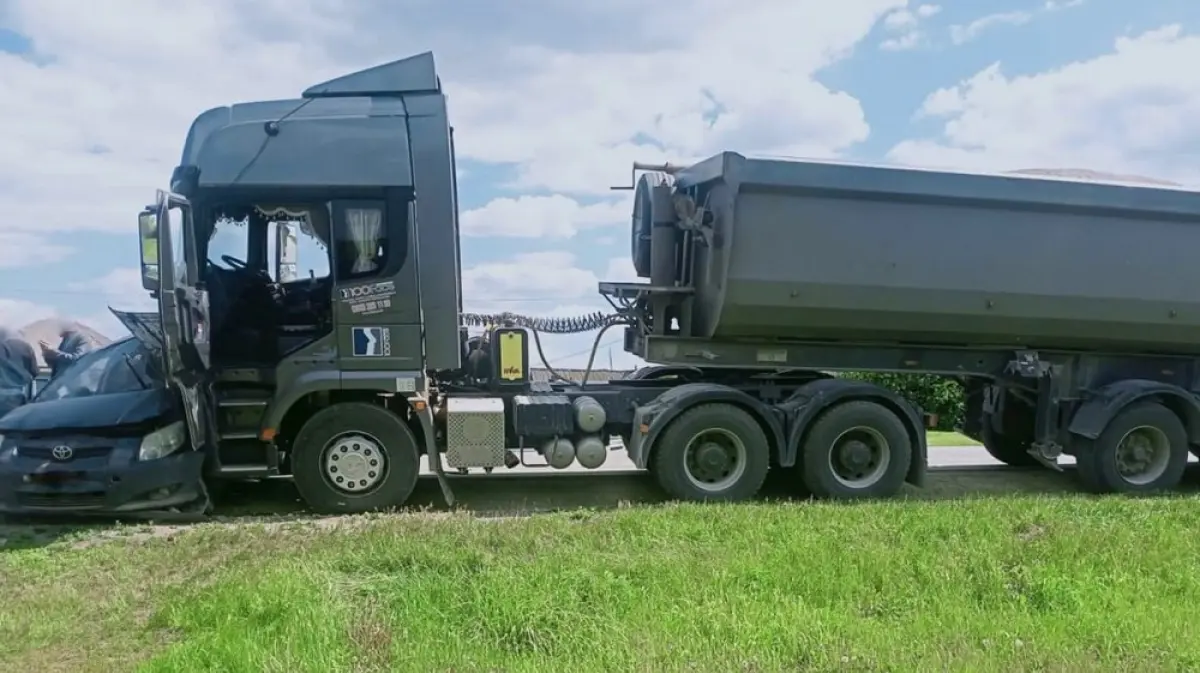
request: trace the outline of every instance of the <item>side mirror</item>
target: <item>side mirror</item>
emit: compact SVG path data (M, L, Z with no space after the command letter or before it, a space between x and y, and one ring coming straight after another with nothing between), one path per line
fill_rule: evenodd
M142 285L145 290L155 291L159 289L158 242L158 221L156 213L150 209L146 209L138 215L138 224L140 248Z

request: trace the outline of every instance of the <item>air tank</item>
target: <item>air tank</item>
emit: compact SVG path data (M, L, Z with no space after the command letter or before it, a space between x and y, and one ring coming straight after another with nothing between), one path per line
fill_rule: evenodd
M964 174L904 168L758 159L727 152L678 171L665 181L660 174L639 180L634 205L634 259L639 275L661 285L665 276L675 287L672 300L681 335L707 339L790 339L961 346L995 346L1200 354L1200 263L1200 193L1163 183L1078 179L1031 171L1020 174ZM669 216L675 220L674 237L650 235ZM645 249L661 239L678 252L668 257ZM672 197L669 214L661 199L664 188Z
M547 440L539 449L539 452L546 461L549 466L556 469L564 469L571 466L576 458L576 452L574 444L568 439L564 438Z
M606 442L598 436L591 435L582 438L575 444L576 459L583 468L594 469L601 467L606 461L608 450Z
M587 433L595 433L600 431L606 423L606 413L604 408L595 398L588 396L580 396L573 400L575 422L580 431Z

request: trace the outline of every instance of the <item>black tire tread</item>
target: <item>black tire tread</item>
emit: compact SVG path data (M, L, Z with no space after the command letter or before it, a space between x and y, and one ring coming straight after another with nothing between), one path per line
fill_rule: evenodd
M664 490L671 496L681 500L738 502L756 497L764 482L770 465L770 443L762 428L750 413L735 405L726 403L705 403L683 412L664 429L652 448L650 459L650 470ZM712 493L696 488L688 480L683 463L686 444L697 432L717 427L735 431L745 446L747 466L741 479L723 492Z
M315 512L329 514L358 513L402 506L414 490L420 470L419 464L420 456L416 437L400 417L386 408L366 402L342 402L318 411L302 426L295 439L291 459L293 479L302 498ZM384 481L377 489L362 495L346 494L326 483L320 463L320 455L326 443L336 435L356 430L368 432L379 439L387 453L388 471Z
M892 497L903 488L912 459L912 442L905 425L896 413L882 404L867 400L853 400L836 404L819 415L806 434L798 464L804 489L817 498L845 500L884 498ZM831 470L828 452L835 438L850 426L871 426L883 433L887 439L892 453L887 471L881 479L871 486L861 489L849 488L837 481Z
M1115 415L1097 438L1093 441L1081 441L1076 452L1076 471L1081 484L1086 491L1097 493L1124 493L1128 494L1151 493L1174 489L1178 486L1185 472L1190 451L1186 428L1181 420L1169 409L1158 401L1148 400L1132 404ZM1163 431L1170 441L1172 452L1166 471L1157 481L1145 485L1130 484L1120 477L1115 465L1115 453L1117 444L1129 430L1142 425L1151 425Z

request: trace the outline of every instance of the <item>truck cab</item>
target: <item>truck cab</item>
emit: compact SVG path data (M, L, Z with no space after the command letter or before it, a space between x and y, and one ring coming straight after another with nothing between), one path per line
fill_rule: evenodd
M154 344L169 378L183 397L191 442L210 456L214 475L262 478L287 471L296 437L310 417L334 404L424 393L429 371L458 369L462 363L460 266L453 138L432 54L426 53L311 86L299 99L243 103L209 110L193 121L168 189L157 191L153 204L139 214L142 284L159 302L158 316L118 313L131 331ZM382 473L354 480L364 493ZM419 429L406 406L403 419Z

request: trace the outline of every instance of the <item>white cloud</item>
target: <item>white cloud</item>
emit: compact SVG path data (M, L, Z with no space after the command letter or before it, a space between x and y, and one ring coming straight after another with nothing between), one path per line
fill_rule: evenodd
M574 199L559 194L548 196L526 196L497 198L478 208L463 213L461 217L462 231L465 236L480 237L509 237L563 239L572 237L581 231L627 224L630 215L631 199L608 200L589 205L582 205Z
M753 154L834 156L868 137L869 128L857 99L819 83L815 74L849 55L887 12L905 6L905 0L849 0L833 5L815 0L696 1L683 13L670 6L615 0L597 6L534 0L517 5L492 4L471 12L448 12L443 4L415 1L399 10L393 2L332 0L214 0L194 7L164 0L128 0L106 12L80 21L78 3L65 0L9 0L3 4L5 27L31 39L36 53L29 58L0 52L0 122L11 130L0 149L0 265L48 263L70 252L54 241L62 232L99 231L133 239L135 215L169 179L191 119L209 107L245 100L293 97L308 85L356 69L430 49L435 52L448 96L460 159L509 166L516 177L507 188L538 194L496 200L464 215L464 230L473 236L520 236L562 240L584 230L622 238L628 219L627 197L613 198L608 186L626 181L632 160L684 162L729 148ZM476 267L464 278L468 301L496 301L504 291L534 298L542 305L595 301L595 275L560 257L549 267L525 257L507 264ZM135 308L149 303L133 269L117 269L94 284L114 306ZM571 197L580 194L603 197L589 206Z
M924 32L919 27L922 21L938 14L941 10L940 5L923 4L911 9L906 7L894 10L886 15L882 22L885 30L892 35L881 42L879 48L886 51L902 51L914 49L924 43L926 37Z
M512 261L485 263L463 270L464 303L470 306L488 306L526 304L542 301L566 301L595 296L598 279L594 273L575 267L576 257L569 252L552 251L519 254Z
M0 326L13 330L18 330L35 321L56 315L52 309L29 301L0 298Z
M1026 11L1011 11L986 15L965 25L954 25L950 27L951 41L957 45L975 39L983 32L991 28L1003 25L1017 26L1027 23L1033 19L1033 13Z
M1046 0L1037 10L1018 10L989 14L964 25L954 25L950 27L950 35L952 43L959 45L975 39L985 31L1002 26L1018 26L1026 24L1033 20L1039 14L1044 14L1077 7L1083 5L1085 0Z
M53 242L46 237L19 231L0 231L0 268L10 268L29 267L55 263L63 260L75 251L69 246Z
M1170 25L1132 37L1116 39L1112 52L1033 75L1007 76L998 62L957 85L933 92L926 100L919 114L945 122L938 137L900 142L888 154L893 161L906 164L988 170L1040 167L1079 167L1108 172L1143 175L1190 183L1200 183L1200 168L1194 159L1200 147L1200 128L1193 121L1200 117L1200 81L1178 64L1200 62L1200 37L1186 35L1179 26Z
M887 51L906 51L917 47L921 42L923 36L921 32L913 30L899 37L887 39L880 43L880 49Z
M87 292L101 295L107 303L118 310L135 311L149 311L156 310L156 303L142 287L140 271L137 267L117 267L98 278L82 282L72 283L68 286L71 291Z

